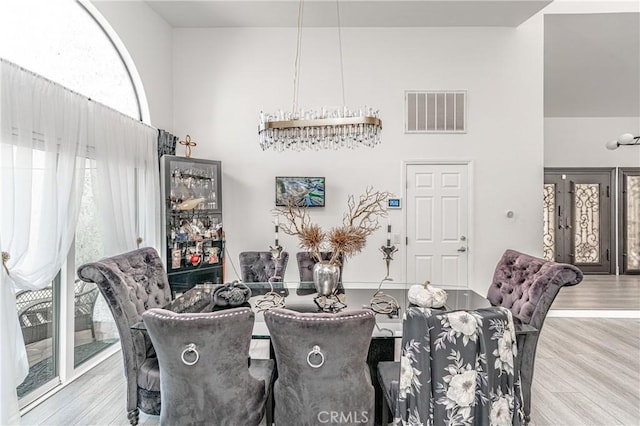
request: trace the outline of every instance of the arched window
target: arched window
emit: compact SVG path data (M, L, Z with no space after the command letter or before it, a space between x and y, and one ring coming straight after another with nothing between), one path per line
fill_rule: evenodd
M26 1L22 0L0 0L0 57L136 119L149 123L148 107L140 79L129 55L107 22L87 0ZM42 313L23 315L32 319L21 324L30 364L29 377L17 388L22 407L58 384L71 380L75 374L74 368L117 341L117 332L110 312L101 297L96 300L97 289L71 278L61 283L62 273L50 286L42 290L21 292L17 296L18 314L35 306L44 306ZM102 240L97 223L96 211L91 182L92 159L87 158L85 186L76 233L75 247L71 252L76 255L68 260L74 266L102 257ZM56 316L57 295L61 293L66 296L70 312ZM74 342L73 353L58 345L57 334L68 333L67 339ZM67 318L67 323L74 322L63 330L59 325L66 323L59 318ZM34 151L34 165L39 153Z
M57 1L45 1L3 0L0 4L0 56L90 98L137 119L148 121L148 111L142 87L127 53L107 23L90 3L71 0Z

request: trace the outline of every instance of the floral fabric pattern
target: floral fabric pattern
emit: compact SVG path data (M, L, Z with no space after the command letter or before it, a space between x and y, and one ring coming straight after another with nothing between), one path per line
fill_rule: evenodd
M524 420L519 376L514 370L517 347L512 316L510 311L500 306L472 311L443 312L426 308L411 307L406 312L403 321L403 333L401 367L393 424L414 426L451 425L524 425Z

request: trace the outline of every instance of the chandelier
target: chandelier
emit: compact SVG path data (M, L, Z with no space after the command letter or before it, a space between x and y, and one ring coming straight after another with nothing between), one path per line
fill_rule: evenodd
M323 107L315 110L297 109L299 77L300 54L304 0L301 0L298 7L297 30L297 42L293 82L293 106L291 112L285 112L281 110L275 113L269 113L261 112L258 130L260 146L264 150L273 149L280 152L287 150L293 150L297 151L348 148L352 149L360 146L373 147L379 143L382 126L382 122L378 115L378 111L366 106L353 110L349 109L345 106L338 108L327 108ZM338 0L336 1L338 38L339 42L342 95L342 103L345 105L344 80L340 18L340 10Z

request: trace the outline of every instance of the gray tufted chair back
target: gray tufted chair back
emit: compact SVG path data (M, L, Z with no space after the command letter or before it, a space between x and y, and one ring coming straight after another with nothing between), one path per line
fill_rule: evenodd
M335 314L313 313L300 313L285 309L272 309L263 314L269 330L276 358L278 374L274 387L275 408L274 419L278 426L294 425L299 426L329 423L331 413L341 413L352 420L341 423L374 425L374 390L366 361L375 321L374 313L369 310L357 310ZM320 353L314 352L316 345Z
M251 366L248 365L249 349L254 321L254 313L248 308L236 308L210 313L176 313L162 309L151 309L143 314L144 323L156 348L160 368L161 390L163 401L160 417L160 425L247 425L258 425L265 414L274 367L274 360L251 360Z
M138 330L132 330L131 326L142 320L142 313L151 308L162 307L171 302L171 292L165 270L157 251L152 248L143 248L82 265L78 269L78 277L84 281L96 283L112 312L120 337L127 383L127 410L131 424L137 424L139 408L147 414L160 414L160 394L159 371L154 349L147 334Z
M271 252L267 251L249 251L245 252L241 252L239 256L240 261L241 277L242 281L246 283L257 282L266 282L275 275L280 278L274 279L274 281L282 281L285 273L289 257L288 251L281 253L277 263L273 261Z
M547 314L560 289L564 286L572 286L581 282L583 278L582 272L576 267L572 265L548 261L509 249L505 251L496 268L493 279L488 291L487 297L493 306L502 306L511 310L515 322L535 327L536 331L517 335L518 351L516 366L521 374L524 411L526 421L530 421L531 397L531 389L538 338Z
M496 268L487 296L492 305L509 308L516 319L525 324L541 329L547 313L552 303L562 286L571 286L582 282L583 274L579 269L572 265L553 262L538 258L509 249L505 251Z

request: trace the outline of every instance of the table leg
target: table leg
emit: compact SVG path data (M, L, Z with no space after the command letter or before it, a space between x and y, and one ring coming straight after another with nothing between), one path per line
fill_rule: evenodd
M378 362L383 361L394 361L395 343L395 338L373 338L370 345L367 360L370 370L372 383L374 387L375 395L375 425L382 425L383 419L383 405L386 404L381 386L378 381L377 368Z
M268 402L269 406L266 410L271 412L269 418L275 423L274 415L275 413L275 409L274 384L278 377L277 362L276 358L275 353L271 339L268 339L269 343L269 358L275 361L274 371L272 383L271 396ZM270 423L268 426L272 426Z

